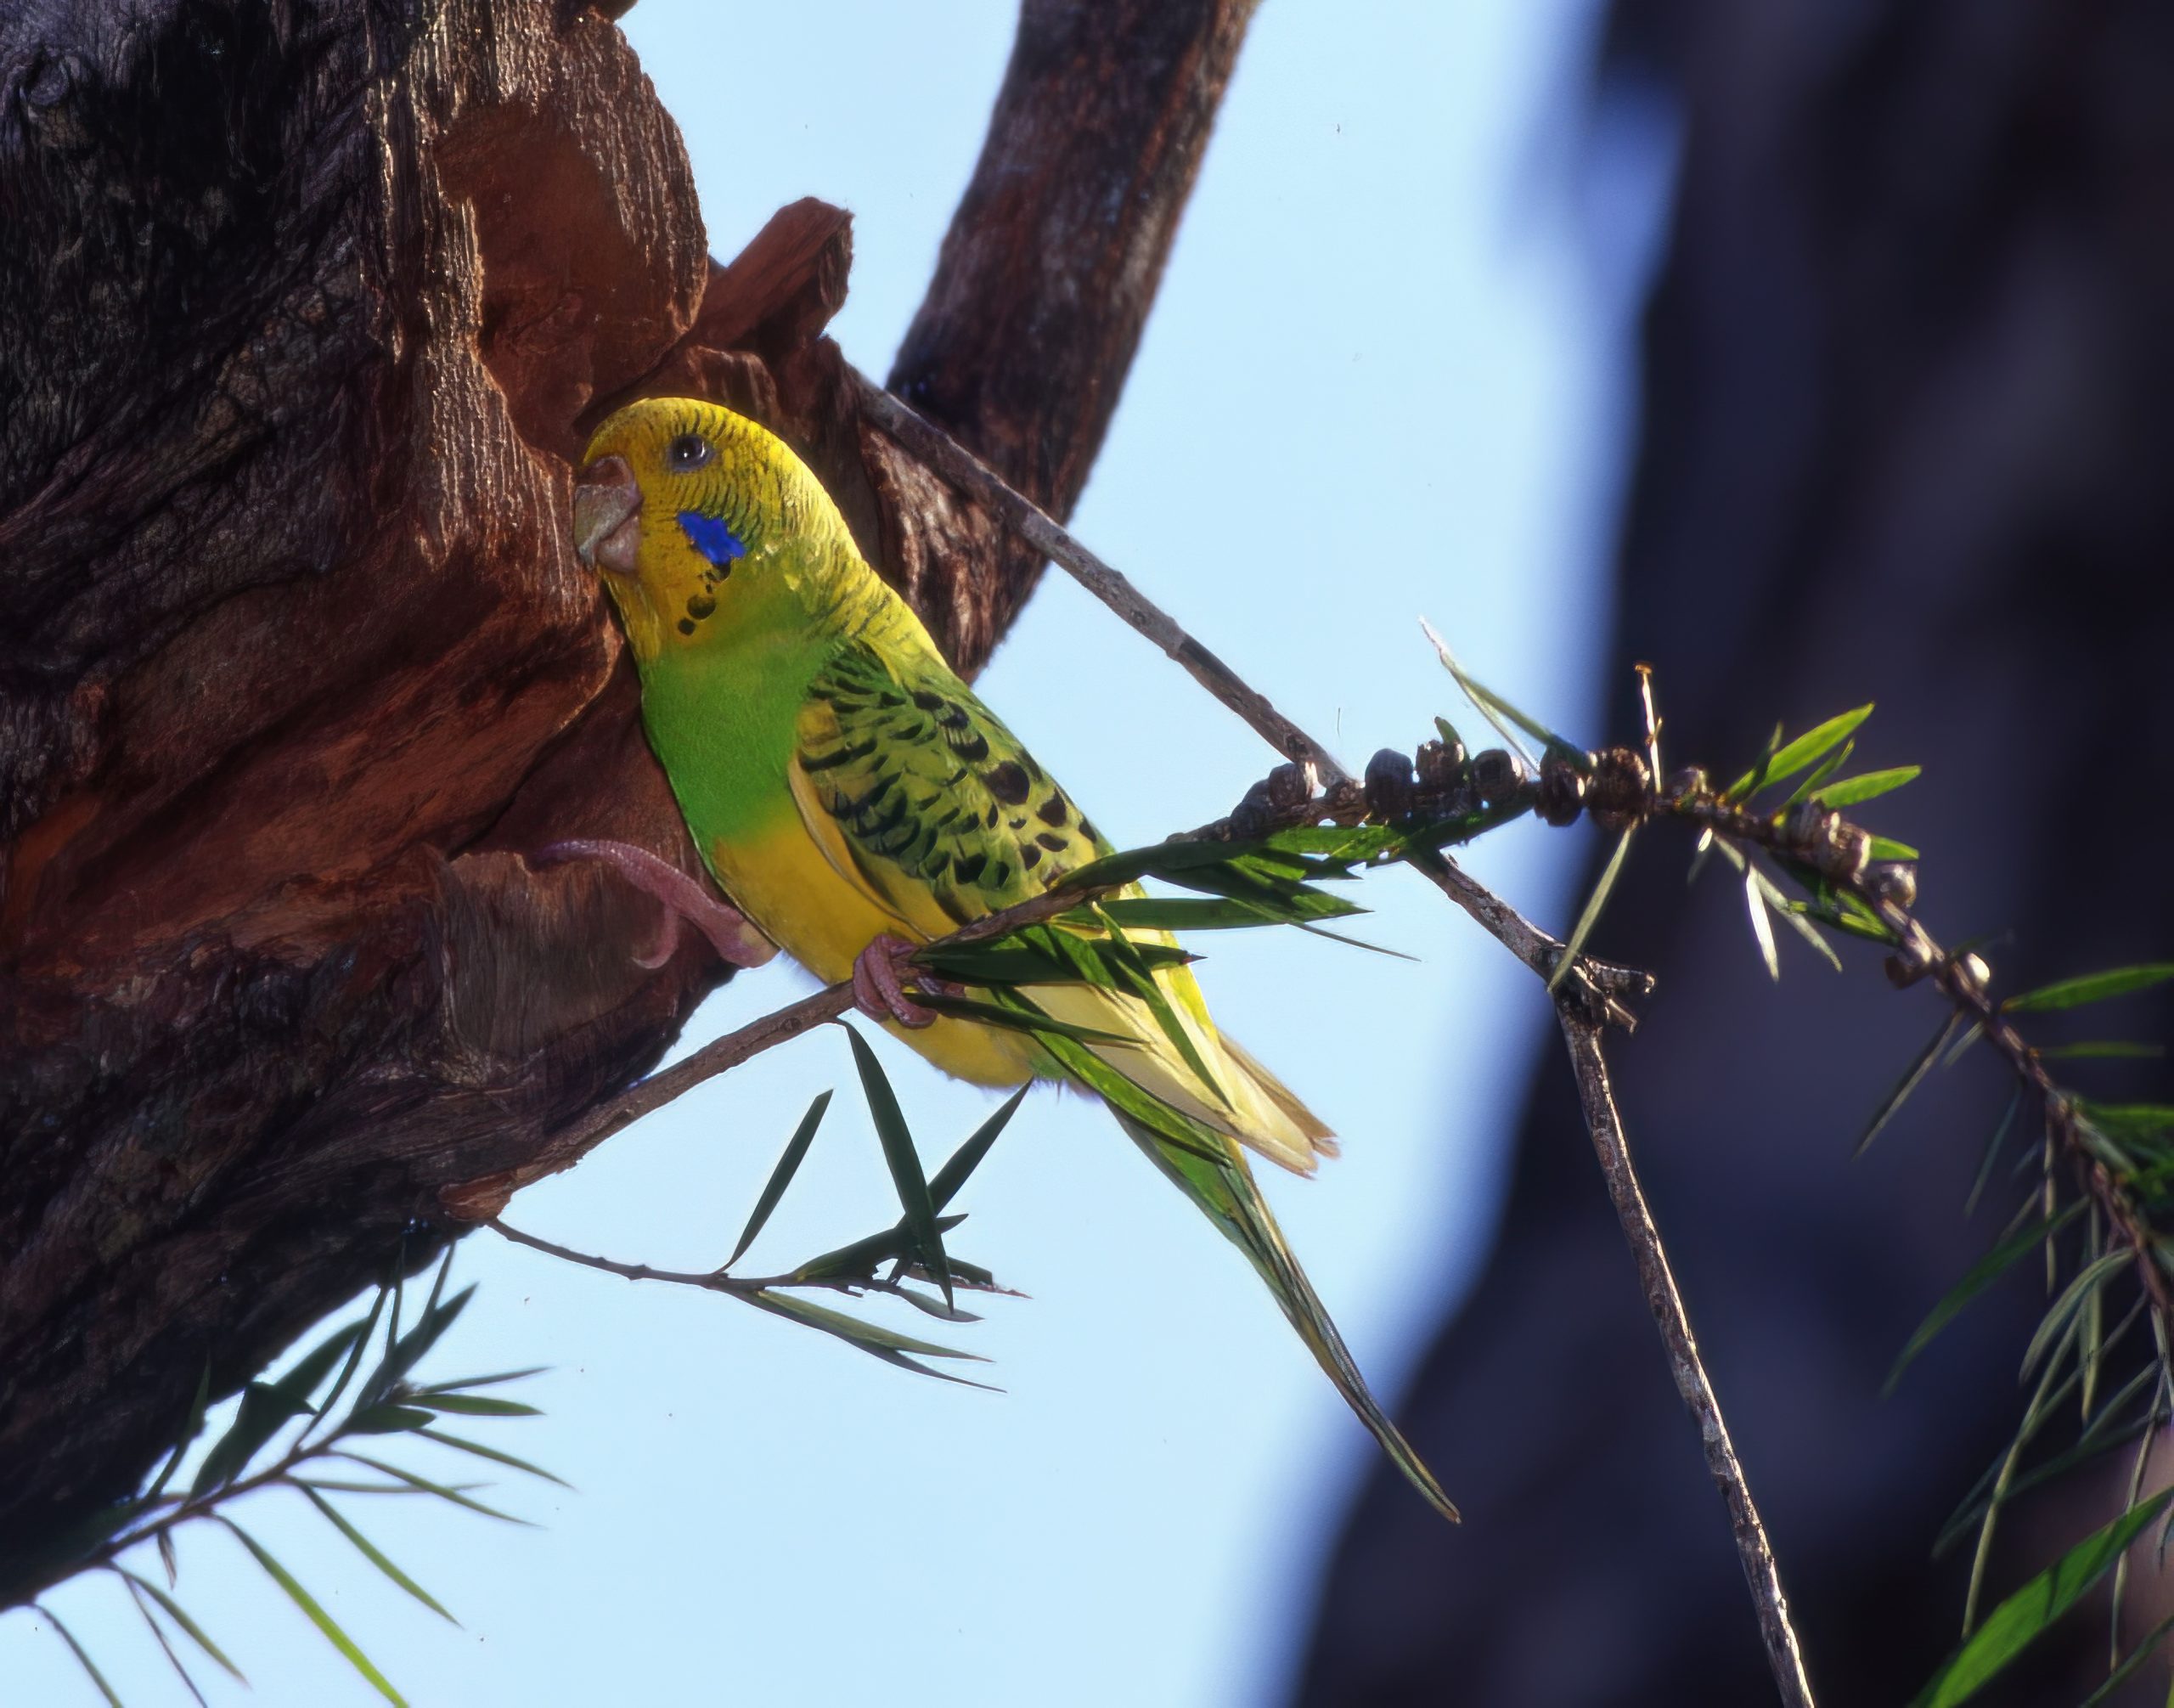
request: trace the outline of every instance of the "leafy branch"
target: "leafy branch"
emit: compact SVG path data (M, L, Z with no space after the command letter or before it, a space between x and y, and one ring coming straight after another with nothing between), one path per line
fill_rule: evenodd
M187 1691L200 1705L205 1700L182 1656L186 1649L245 1683L242 1671L178 1599L177 1534L200 1523L225 1529L363 1679L390 1703L405 1699L301 1582L231 1514L244 1498L283 1491L302 1498L391 1583L449 1622L454 1615L378 1547L331 1497L425 1497L510 1523L527 1523L475 1498L482 1484L436 1482L363 1447L377 1437L418 1439L558 1484L561 1480L524 1458L443 1428L447 1420L511 1419L538 1415L534 1406L482 1391L540 1373L533 1368L430 1383L415 1378L415 1368L462 1314L475 1288L445 1298L449 1252L418 1320L403 1330L403 1284L381 1288L365 1317L334 1330L273 1381L249 1383L227 1428L198 1457L184 1489L177 1478L204 1428L211 1383L208 1367L178 1435L149 1485L58 1539L4 1604L27 1607L49 1622L110 1705L121 1701L87 1649L40 1598L61 1583L92 1572L107 1574L122 1586ZM166 1582L147 1575L140 1556L155 1550Z

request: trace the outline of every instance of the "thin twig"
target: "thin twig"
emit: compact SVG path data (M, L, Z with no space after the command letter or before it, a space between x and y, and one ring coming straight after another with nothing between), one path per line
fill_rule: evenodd
M1658 1230L1637 1179L1611 1088L1600 1033L1572 1004L1563 1003L1557 1009L1589 1131L1614 1208L1636 1262L1646 1300L1664 1341L1678 1391L1698 1426L1708 1467L1727 1505L1740 1561L1754 1603L1769 1665L1785 1708L1812 1708L1813 1698L1772 1551L1703 1363Z
M1139 633L1148 638L1290 759L1313 766L1321 784L1332 786L1350 778L1331 755L1118 571L946 433L865 375L852 370L860 413L931 468L988 506L1021 539L1059 565Z

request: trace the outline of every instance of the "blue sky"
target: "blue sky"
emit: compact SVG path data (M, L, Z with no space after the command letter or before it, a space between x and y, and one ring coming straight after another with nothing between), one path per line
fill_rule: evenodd
M463 1619L455 1630L407 1602L307 1513L268 1500L244 1514L418 1705L580 1701L836 1705L926 1688L954 1708L1109 1703L1239 1708L1277 1700L1303 1639L1326 1537L1374 1451L1242 1261L1084 1098L1038 1091L969 1188L954 1248L1028 1294L960 1331L1003 1395L922 1381L720 1298L617 1281L477 1236L459 1254L479 1297L430 1368L440 1375L545 1362L527 1394L549 1413L493 1435L577 1486L502 1488L532 1530L397 1502L358 1511L375 1539ZM1483 677L1569 730L1593 729L1606 545L1620 471L1629 310L1662 155L1650 146L1591 152L1579 106L1593 20L1590 0L1467 0L1444 6L1270 0L1254 24L1124 401L1073 526L1351 765L1462 713L1414 620L1427 614ZM1398 961L1287 934L1224 933L1200 972L1219 1017L1339 1127L1347 1153L1315 1182L1270 1181L1279 1215L1366 1369L1393 1396L1490 1237L1507 1137L1546 1012L1532 981L1417 880L1394 872L1367 881L1366 935L1418 957ZM814 193L857 214L853 295L834 329L851 360L880 375L910 319L972 164L1011 43L1009 3L744 5L644 0L625 25L689 139L713 251L729 256L780 203ZM826 1085L841 1093L797 1184L756 1253L783 1265L887 1224L896 1212L842 1037L827 1032L748 1063L516 1200L508 1220L578 1249L686 1269L721 1260L801 1108ZM1274 758L1249 731L1062 577L1051 576L979 685L1120 846L1224 812ZM182 1595L256 1681L212 1700L336 1705L377 1700L223 1536L183 1541ZM132 1704L183 1700L122 1597L98 1582L52 1598ZM1481 877L1559 928L1581 837L1518 826L1473 854ZM0 1619L0 1700L43 1704L97 1700L42 1621ZM991 1105L883 1041L908 1116L940 1157ZM739 980L698 1016L689 1046L813 988L784 963Z

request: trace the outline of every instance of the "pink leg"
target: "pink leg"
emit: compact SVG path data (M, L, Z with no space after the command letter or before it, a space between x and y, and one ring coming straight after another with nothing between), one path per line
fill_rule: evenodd
M574 860L594 860L610 866L625 881L661 903L664 911L657 937L635 958L638 965L652 968L664 965L677 948L680 922L684 920L700 929L722 959L737 968L764 965L777 950L741 914L712 893L707 888L655 854L633 844L612 840L571 839L550 844L528 855L532 865L555 864Z
M903 963L921 946L888 933L874 939L855 960L852 978L858 1007L870 1017L917 1029L932 1024L940 1016L907 995L903 985L909 978L925 990L942 995L955 995L960 988Z

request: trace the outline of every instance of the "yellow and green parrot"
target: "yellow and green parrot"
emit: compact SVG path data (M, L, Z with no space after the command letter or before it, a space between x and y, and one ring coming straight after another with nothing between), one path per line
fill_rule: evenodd
M608 589L639 669L645 725L702 858L731 907L645 850L611 842L561 845L557 853L601 858L702 930L728 961L753 967L781 948L825 982L853 979L859 1006L949 1074L989 1086L1067 1075L1032 1034L936 1014L905 988L938 989L902 959L969 922L1024 899L1111 850L1077 805L949 668L911 608L866 564L833 500L793 451L762 426L706 401L653 398L619 410L593 437L574 493L577 548ZM1146 1153L1249 1259L1317 1361L1406 1477L1447 1517L1456 1510L1373 1397L1261 1198L1241 1146L1302 1174L1336 1150L1330 1130L1262 1065L1215 1028L1190 969L1173 963L1154 972L1191 1049L1181 1050L1145 1001L1090 983L1038 985L1022 992L1049 1016L1108 1040L1089 1046L1112 1069L1220 1142L1213 1153L1112 1109Z

